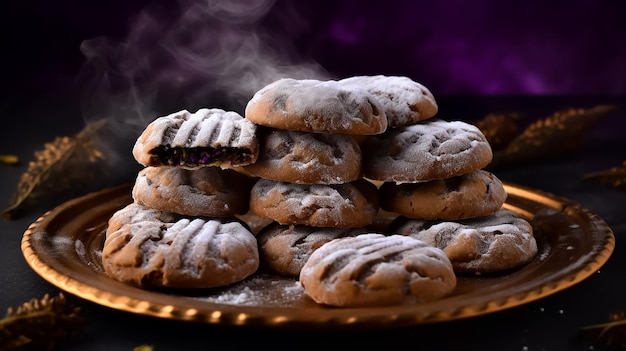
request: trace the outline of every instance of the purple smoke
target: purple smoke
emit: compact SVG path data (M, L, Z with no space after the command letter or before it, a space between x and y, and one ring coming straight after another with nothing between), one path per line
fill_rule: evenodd
M74 0L15 2L8 11L10 22L3 22L6 50L4 57L8 83L24 85L31 91L60 92L77 74L79 90L91 96L126 93L130 99L167 97L180 105L202 103L202 96L224 95L219 99L245 101L251 90L270 79L283 75L341 77L362 74L389 74L406 75L425 84L437 95L549 94L626 95L626 22L621 19L626 11L626 2L585 0L569 2L479 0L475 1L449 0L437 1L414 0L370 1L344 0L232 0L96 0L85 2ZM26 37L19 29L27 25L32 34ZM24 67L23 74L10 68L19 65Z

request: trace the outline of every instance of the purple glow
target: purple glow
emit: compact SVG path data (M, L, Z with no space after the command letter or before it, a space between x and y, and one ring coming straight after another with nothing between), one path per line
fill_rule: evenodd
M165 95L176 106L192 109L208 105L242 111L247 100L265 84L282 77L327 79L356 75L386 74L407 76L426 85L436 96L460 94L485 95L508 94L626 94L626 25L622 24L619 8L592 1L546 5L543 1L507 2L488 0L473 2L458 0L376 2L365 7L361 1L278 1L178 0L172 7L149 4L130 20L127 33L120 41L100 35L83 41L81 49L86 61L81 77L84 88L86 113L110 113L117 116L132 114L151 117L153 108Z
M449 0L438 1L416 0L368 1L346 0L94 0L87 2L75 0L9 2L7 21L2 23L5 47L4 59L6 87L23 86L29 92L58 93L68 87L81 70L77 84L82 92L118 94L130 88L148 97L160 90L193 101L209 94L239 95L241 101L260 83L282 75L317 77L329 75L339 77L361 74L387 74L406 75L425 84L437 95L446 94L626 94L626 22L622 19L626 11L626 0L560 2L479 0L475 1ZM29 31L15 30L28 25ZM233 83L245 84L242 89Z
M326 40L323 44L329 53L320 59L333 66L331 70L347 75L375 73L405 74L425 83L438 94L624 94L626 90L626 26L620 18L625 13L626 3L583 1L559 3L532 0L521 2L448 0L444 1L406 1L381 2L370 7L359 6L360 2L345 1L330 15ZM371 58L373 54L383 55L385 59Z

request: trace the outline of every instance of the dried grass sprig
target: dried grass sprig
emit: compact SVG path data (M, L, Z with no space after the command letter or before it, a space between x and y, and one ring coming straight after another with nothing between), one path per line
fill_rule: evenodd
M623 161L622 165L613 167L607 170L603 170L587 174L583 177L583 181L591 181L606 185L612 186L619 189L626 189L626 161Z
M494 158L488 169L534 161L543 160L564 154L581 147L589 131L601 119L615 110L616 106L600 105L589 109L573 108L558 111L547 117L536 121L530 125L514 138L504 147L498 150L494 150Z
M603 342L606 345L612 347L618 347L626 350L626 310L621 310L610 314L609 318L609 322L587 326L580 329L583 336Z
M0 321L0 350L6 351L13 350L53 350L69 334L82 328L84 321L79 314L79 308L70 305L62 293L55 297L50 297L47 293L41 300L33 299L14 309L9 307L6 317Z

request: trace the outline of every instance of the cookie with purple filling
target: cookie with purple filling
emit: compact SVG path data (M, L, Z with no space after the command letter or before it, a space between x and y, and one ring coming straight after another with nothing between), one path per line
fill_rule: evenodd
M214 108L210 109L204 108L194 113L184 110L165 116L156 119L147 126L137 140L132 151L135 158L139 163L145 166L173 166L188 169L195 169L207 166L218 166L225 168L250 164L256 161L259 151L259 145L256 135L256 125L235 112Z

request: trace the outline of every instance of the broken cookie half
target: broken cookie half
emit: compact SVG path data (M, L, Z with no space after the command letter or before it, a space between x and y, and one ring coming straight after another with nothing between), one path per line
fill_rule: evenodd
M207 166L218 166L224 168L247 165L256 162L259 152L259 145L256 135L256 125L235 112L214 108L203 108L194 113L184 110L165 116L156 119L147 126L137 140L133 148L133 155L138 162L145 166L170 166L188 169L196 169Z

